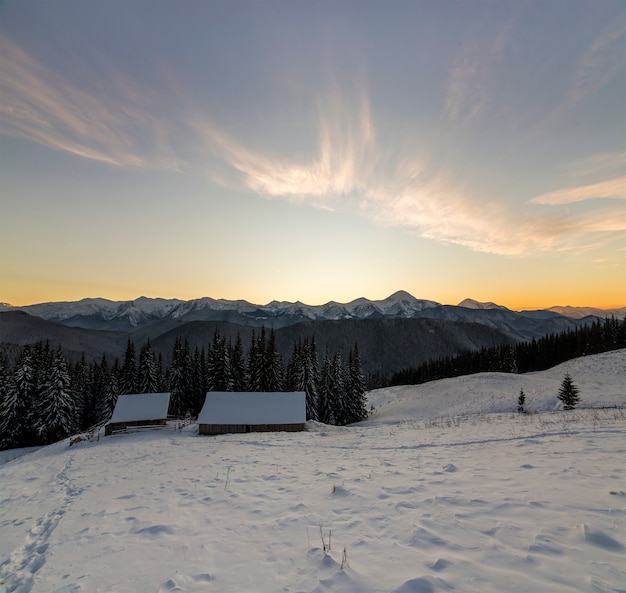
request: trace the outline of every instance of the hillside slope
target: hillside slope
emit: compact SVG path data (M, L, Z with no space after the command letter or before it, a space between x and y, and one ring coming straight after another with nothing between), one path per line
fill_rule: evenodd
M377 373L390 374L406 368L416 366L430 359L457 354L465 350L474 350L512 342L510 337L496 329L477 324L425 319L371 319L365 320L319 321L295 324L275 330L278 351L287 362L293 351L294 344L305 339L315 338L320 365L327 349L331 356L338 350L347 361L348 351L358 344L364 371L368 374ZM224 322L197 322L182 325L153 339L153 348L162 352L165 362L169 362L175 339L180 335L189 340L192 349L210 344L217 329L228 340L234 341L239 334L246 348L253 330L259 335L259 329L228 324Z
M524 374L482 373L409 386L398 386L375 390L368 393L369 406L374 406L375 411L370 418L370 422L395 422L410 419L426 419L467 414L475 414L516 411L520 389L526 394L526 409L535 412L547 412L562 409L557 394L564 375L568 372L580 390L581 407L597 407L626 406L626 349L619 350L571 360L545 371Z
M426 419L425 413L447 416L452 383L432 383L430 411L414 405L400 423L381 417L359 425L339 428L310 423L308 432L199 436L194 426L106 437L68 447L68 440L37 450L0 466L0 588L13 593L242 593L329 593L503 593L616 593L626 583L626 478L624 433L626 426L624 410L580 410L542 414L480 414L449 421ZM599 404L624 400L624 350L580 360L526 378L536 386L547 387L568 369L581 387L583 401ZM499 409L488 388L505 393L514 375L476 377L473 386L455 378L457 392L466 394L459 414Z
M496 329L479 324L427 319L349 319L334 321L312 321L290 325L276 330L277 347L286 364L293 351L293 346L297 341L316 337L320 364L327 348L332 356L337 350L346 358L350 349L358 342L365 374L377 373L390 374L409 367L416 366L429 359L458 354L463 350L494 346L512 341L510 336ZM156 355L161 354L165 365L170 363L176 337L188 340L192 353L195 348L209 348L216 331L223 337L234 342L239 334L247 351L253 330L258 336L261 329L222 321L199 321L183 322L179 320L167 319L137 329L130 333L73 328L17 311L0 312L0 342L21 345L48 341L53 348L61 347L69 359L78 360L84 351L87 361L99 361L104 354L109 361L123 358L128 338L132 339L137 350L149 340Z
M60 323L47 320L19 311L0 312L0 343L22 346L47 341L55 349L60 346L67 358L77 360L84 351L88 359L99 360L103 354L112 359L123 354L128 335L122 332L83 329L69 327Z

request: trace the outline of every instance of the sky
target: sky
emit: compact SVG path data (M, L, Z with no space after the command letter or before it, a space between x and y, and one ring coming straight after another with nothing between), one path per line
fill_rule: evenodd
M245 299L261 305L277 299L315 304L359 298L382 299L399 290L450 305L469 297L520 309L560 305L610 307L626 306L626 4L620 0L382 1L102 0L0 1L0 301L18 305L96 297L127 301L136 297Z

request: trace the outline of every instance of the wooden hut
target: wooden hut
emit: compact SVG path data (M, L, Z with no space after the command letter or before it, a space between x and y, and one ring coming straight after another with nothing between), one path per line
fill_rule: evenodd
M208 392L202 409L197 420L199 427L199 434L210 435L229 433L237 433L279 431L301 431L305 429L306 415L306 394L302 392Z
M161 426L166 424L170 399L170 393L145 393L143 394L131 394L119 396L112 416L109 422L105 427L105 435L109 435L116 431L122 430L133 427Z

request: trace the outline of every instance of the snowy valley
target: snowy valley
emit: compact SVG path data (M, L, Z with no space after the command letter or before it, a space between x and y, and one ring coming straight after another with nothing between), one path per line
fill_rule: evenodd
M488 593L515 592L621 592L626 585L626 349L573 360L547 371L522 375L488 373L368 393L374 412L366 422L342 428L309 422L307 432L200 437L194 425L105 437L101 434L69 447L69 439L34 451L5 451L0 469L0 591L21 593L256 592L434 593L456 591ZM569 372L581 390L581 404L578 410L562 412L556 394L563 374ZM524 388L531 414L515 414L517 393Z

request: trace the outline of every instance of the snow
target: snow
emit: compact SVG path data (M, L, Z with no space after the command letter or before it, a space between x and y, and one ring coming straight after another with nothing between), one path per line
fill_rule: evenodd
M306 420L306 396L304 392L265 392L261 393L239 392L208 392L202 409L197 420L197 424L245 424L249 425L268 424L303 424Z
M113 301L102 298L86 298L79 301L61 302L52 302L16 307L11 308L21 310L33 315L62 322L78 316L100 316L107 321L120 317L126 317L135 324L147 317L162 318L168 315L186 301L172 299L140 297L131 301Z
M307 305L300 302L284 302L273 301L265 305L254 304L243 300L214 299L207 297L185 301L177 299L171 299L140 297L130 301L112 301L100 298L88 298L75 302L44 303L18 307L7 306L2 308L7 310L16 309L47 319L62 321L81 316L101 316L103 320L127 319L131 326L138 326L147 321L168 318L180 319L193 313L206 310L219 311L235 311L247 315L274 317L294 315L310 319L329 319L366 318L375 313L388 316L411 317L417 312L440 305L434 301L418 300L407 292L399 291L385 299L372 301L362 298L344 304L331 301L323 305Z
M167 418L170 398L170 393L148 393L144 394L139 394L119 395L110 423L119 423L146 420L159 420Z
M626 315L626 307L622 307L606 309L602 309L594 307L583 307L561 306L554 306L547 309L548 310L559 314L565 316L578 319L590 316L596 316L602 318L610 317L612 316L619 320L623 320Z
M466 298L457 305L459 307L474 309L482 310L495 309L499 309L507 311L510 310L505 307L492 302L480 302L470 298Z
M559 388L565 374L569 373L581 392L581 405L587 407L626 406L626 366L624 349L597 355L578 358L541 372L524 374L484 373L431 382L414 386L400 386L375 390L369 393L369 402L375 409L371 419L379 422L399 421L409 418L435 418L443 415L450 416L491 412L511 412L517 410L517 399L521 389L526 394L526 411L537 412L548 412L562 409L562 404L557 398Z
M29 447L17 448L5 450L0 451L0 465L8 462L27 454L40 448L42 448L38 446Z
M511 375L479 375L436 384L373 392L378 411L366 422L342 428L310 422L305 433L256 433L200 437L195 426L105 437L68 446L68 440L25 454L0 466L0 579L9 593L162 593L185 592L383 593L621 592L626 584L626 410L597 408L605 404L626 406L626 350L567 362L559 368L523 377L528 399L539 410L552 408L555 381L567 370L581 390L581 403L597 409L519 414L501 410L518 391L519 377ZM450 405L454 393L465 393L466 408L453 404L462 414L452 415ZM400 405L410 415L394 421Z

